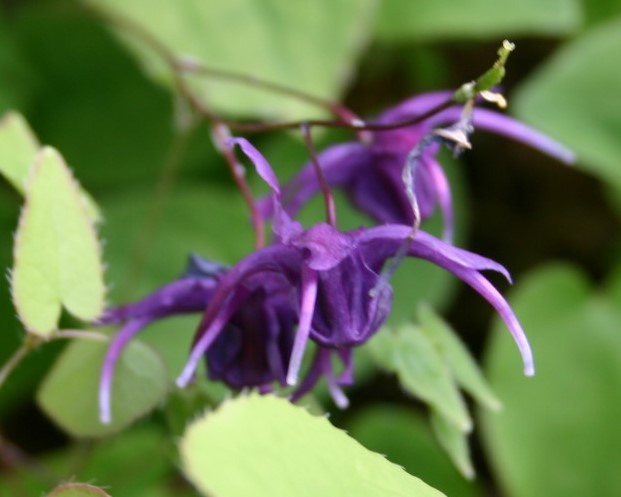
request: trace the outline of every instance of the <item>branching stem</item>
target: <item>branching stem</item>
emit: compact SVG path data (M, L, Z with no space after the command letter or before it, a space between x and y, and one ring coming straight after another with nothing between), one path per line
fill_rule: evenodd
M13 372L29 354L47 341L33 334L28 334L22 344L16 350L3 366L0 370L0 389ZM48 341L63 339L81 339L105 342L109 339L104 333L81 330L73 329L75 330L59 330L49 337Z
M7 361L0 370L0 389L10 375L28 355L33 350L41 343L41 339L40 339L34 335L29 334L18 349L14 353Z

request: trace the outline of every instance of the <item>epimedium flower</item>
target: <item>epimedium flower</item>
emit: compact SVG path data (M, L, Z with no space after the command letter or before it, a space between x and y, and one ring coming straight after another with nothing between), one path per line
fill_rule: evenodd
M276 278L289 288L293 299L291 303L297 310L297 328L291 351L286 378L287 385L297 385L303 358L309 339L317 344L318 348L307 376L294 394L294 399L309 390L321 376L325 377L333 397L338 405L346 405L346 399L338 387L353 381L351 349L365 342L377 332L390 313L392 302L392 290L389 282L390 272L383 271L388 260L405 256L425 259L447 270L465 282L482 296L498 311L515 339L522 356L526 375L534 374L532 354L528 342L516 317L505 299L480 272L487 270L499 272L509 279L506 269L494 261L450 245L420 230L414 233L410 225L394 224L342 232L330 224L320 223L305 230L300 223L291 219L283 209L279 182L265 158L244 138L231 138L228 145L240 147L272 190L275 241L272 245L259 249L245 257L223 275L204 315L188 360L176 383L182 388L190 382L200 361L220 337L231 318L244 305L239 296L267 279ZM344 370L338 378L332 368L331 355L342 359Z
M235 295L235 312L227 315L229 319L223 333L215 340L206 355L207 369L210 379L221 381L233 388L257 387L262 391L269 391L273 382L286 386L285 375L292 346L297 309L290 305L289 287L277 278L268 277L256 282L247 282ZM189 313L202 313L212 299L220 279L227 272L227 267L194 255L190 259L186 272L180 279L168 284L137 302L108 310L100 320L99 324L123 324L122 329L112 340L104 359L99 392L100 416L102 422L111 422L111 390L115 366L125 346L134 337L152 322L171 316Z
M132 338L153 322L171 316L183 314L200 312L205 308L214 292L219 278L226 269L224 266L203 259L193 254L189 259L185 274L179 279L168 284L135 303L125 305L108 309L97 322L98 325L124 325L111 341L104 359L100 381L99 395L100 415L101 422L111 422L111 390L115 366L122 352Z
M255 387L264 392L270 391L275 383L284 387L293 385L292 400L299 399L323 377L336 404L345 408L347 399L340 387L353 383L353 349L367 341L379 330L391 311L392 291L389 280L400 258L408 256L425 259L445 269L464 281L485 298L500 314L516 341L523 358L526 375L534 371L531 351L521 326L507 302L481 272L488 270L499 272L509 279L507 271L494 261L452 246L424 232L403 224L393 224L344 232L327 223L320 223L306 229L283 210L279 181L265 158L244 138L231 138L226 146L240 147L272 190L274 243L253 252L230 268L192 256L187 274L136 303L108 310L100 324L124 324L111 343L104 360L99 394L101 420L110 422L110 396L115 365L123 349L132 338L153 321L181 313L203 313L187 363L177 380L178 386L183 387L191 381L200 362L206 359L208 375L235 388ZM315 353L306 372L298 382L309 340L315 343ZM343 364L338 374L334 358Z
M436 156L441 144L447 138L440 132L435 134L421 152L413 178L414 192L420 210L416 220L401 176L409 155L434 129L463 120L463 105L452 105L415 124L393 129L378 131L365 131L366 143L359 141L337 144L326 149L318 155L318 162L329 185L343 189L356 207L380 223L419 224L432 215L436 208L440 209L444 222L444 240L451 243L453 230L452 202L449 182ZM535 148L565 163L573 164L575 157L570 150L550 138L518 121L497 112L474 106L468 118L474 128L510 138ZM375 123L384 125L405 121L425 114L451 98L452 92L435 92L413 97L381 114ZM293 216L312 197L320 191L320 184L310 161L282 190L282 201L288 213ZM265 215L271 214L272 205L270 199L264 199L260 206Z

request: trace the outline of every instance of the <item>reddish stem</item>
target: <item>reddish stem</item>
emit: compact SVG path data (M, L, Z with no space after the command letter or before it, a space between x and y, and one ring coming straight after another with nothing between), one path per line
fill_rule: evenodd
M245 178L245 169L238 161L234 152L227 144L227 140L230 136L230 131L226 125L216 121L212 126L213 137L217 148L224 158L230 170L234 180L242 195L250 211L252 223L255 234L255 249L262 248L265 244L265 228L263 218L257 208L256 203L250 188Z
M349 122L353 123L361 120L353 112L339 103L323 99L286 86L259 78L255 76L228 70L210 67L204 65L198 61L190 59L177 58L172 61L172 69L180 72L201 75L211 79L223 79L232 81L246 86L253 87L308 103L308 104L325 109L345 122Z
M336 210L333 196L322 170L312 140L312 134L309 124L303 123L300 127L310 158L315 170L324 199L327 220L331 226L336 227Z

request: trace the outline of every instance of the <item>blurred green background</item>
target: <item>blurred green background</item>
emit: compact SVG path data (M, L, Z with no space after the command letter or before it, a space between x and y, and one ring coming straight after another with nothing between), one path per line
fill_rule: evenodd
M321 0L301 4L284 0L173 0L0 1L0 114L13 108L24 114L41 142L59 148L81 183L101 205L105 219L101 227L112 304L134 299L180 275L189 252L232 263L253 249L245 208L210 140L208 125L183 126L188 111L173 93L165 67L118 20L124 18L144 29L174 52L222 68L277 82L348 106L362 116L370 116L416 93L459 86L489 68L504 37L516 43L503 87L511 113L577 151L577 167L568 167L516 143L475 132L472 151L446 164L455 190L460 245L505 264L515 278L515 290L494 279L507 292L533 344L538 370L536 378L524 380L505 329L492 321L492 312L479 297L441 272L422 265L409 266L395 283L399 319L411 318L419 301L433 302L485 366L487 376L505 407L501 414L482 413L471 443L478 479L468 483L453 469L431 434L422 405L402 392L394 378L370 367L350 392L352 408L333 414L331 420L365 444L451 496L499 495L510 497L621 496L621 325L620 193L621 189L621 64L621 2L613 0L464 0L459 2L430 0ZM104 440L72 439L48 419L34 399L39 384L65 344L51 343L33 353L0 390L0 496L38 495L68 477L110 486L113 496L195 495L175 471L174 429L161 409L127 431ZM318 110L293 100L226 81L197 81L195 87L216 110L235 119L279 119L318 116ZM173 379L184 359L196 319L182 318L159 324L144 337L163 355ZM305 147L296 135L277 131L252 138L283 176L289 178L306 159ZM6 183L0 184L0 265L8 269L12 264L12 242L22 198ZM0 286L0 364L10 356L24 336L5 284ZM345 132L327 131L317 134L317 148L352 137ZM320 210L319 204L304 214L310 221ZM347 224L361 221L353 214L343 214Z

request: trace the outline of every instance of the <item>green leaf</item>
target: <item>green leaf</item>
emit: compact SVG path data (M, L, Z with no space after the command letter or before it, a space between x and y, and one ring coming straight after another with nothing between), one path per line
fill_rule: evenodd
M175 491L165 492L157 492L157 490L170 485L170 480L176 478L173 459L174 443L166 432L154 423L142 423L118 434L97 442L89 453L87 459L83 460L76 477L82 481L91 481L114 491L114 497L152 497L163 495L177 495ZM63 470L55 472L69 478L75 472L75 464L71 464L72 458L75 459L75 452L79 452L79 445L73 454L69 454L68 461Z
M84 483L67 483L61 485L52 491L47 497L111 497L100 488Z
M606 292L610 298L612 302L621 307L621 261L618 261L615 268L609 273L608 279L606 283Z
M170 430L174 436L181 436L187 425L189 420L196 418L198 415L204 413L208 408L212 408L217 404L212 391L206 388L205 382L199 380L198 382L188 385L186 388L173 390L166 403L165 412L168 425Z
M136 184L151 186L162 167L173 136L171 100L169 93L147 78L141 69L100 21L91 16L67 15L66 9L38 8L33 5L11 19L36 77L36 93L33 105L32 124L39 136L60 150L82 184L91 191L96 191L99 198L104 191L116 192ZM193 170L204 171L208 158L203 156L192 164ZM203 131L201 138L203 143L207 142Z
M394 346L394 368L404 389L410 393L419 397L444 416L460 430L466 432L470 431L473 426L464 402L453 379L449 369L444 360L420 329L412 325L403 324L397 331L395 335L396 342Z
M516 497L586 496L611 497L621 495L621 475L618 464L621 433L618 426L621 415L621 335L619 331L621 312L618 306L602 295L593 295L584 276L569 266L540 269L522 282L511 301L529 336L537 363L537 375L527 380L521 373L520 360L508 335L500 332L501 324L497 323L487 355L487 371L492 385L505 405L503 411L497 414L483 413L484 440L489 451L489 459L496 468L507 494Z
M261 397L254 394L226 402L216 411L194 422L185 433L180 446L184 472L203 494L218 497L241 497L254 496L287 497L294 495L298 497L337 497L348 496L369 497L412 496L418 497L443 495L379 455L367 450L343 432L333 427L325 417L314 417L302 408L271 395Z
M512 100L516 113L520 118L565 143L577 152L579 159L578 166L621 189L621 170L617 161L621 155L621 143L618 138L621 133L621 99L617 98L617 89L621 87L621 65L614 63L621 49L621 17L589 31L565 46L522 86Z
M584 15L586 24L589 25L602 22L606 22L621 15L621 0L589 0L587 1L583 1Z
M90 221L76 183L60 154L52 148L46 147L38 154L27 188L26 202L21 215L15 242L15 259L12 280L13 299L20 318L28 331L43 337L48 337L56 330L62 306L75 316L88 322L97 318L103 310L105 291L100 249L94 227Z
M14 26L14 16L5 15L0 11L0 89L0 114L11 108L23 108L29 104L33 91L30 62L23 52L21 44L15 35Z
M429 306L421 306L418 314L420 321L420 329L433 344L436 349L444 359L446 364L450 369L455 380L463 389L471 395L482 405L493 410L501 409L501 404L485 379L478 365L458 336L442 318Z
M385 0L381 5L376 28L377 36L383 41L428 40L466 38L499 38L511 36L541 34L546 36L564 34L574 31L581 23L581 6L578 0L549 0L545 2L539 2L535 0L463 0L459 2L448 2L433 0Z
M16 190L23 195L25 191L27 177L36 155L40 147L36 137L21 114L14 112L9 112L3 116L0 122L0 171Z
M249 220L248 209L236 189L195 183L191 184L179 183L163 203L161 213L155 220L150 217L154 191L147 188L137 188L107 197L102 197L102 204L105 209L107 221L102 228L102 235L106 240L106 255L110 262L109 277L115 287L111 293L113 298L127 301L127 277L131 278L131 294L151 292L157 287L179 277L185 270L189 253L195 253L218 262L233 264L254 249L253 235ZM155 229L150 233L146 226L155 221ZM138 263L142 265L138 270L134 265Z
M366 343L364 348L368 351L370 357L378 366L387 371L394 372L395 370L395 358L397 341L393 330L389 327L385 326Z
M137 26L182 59L197 61L217 69L237 72L280 84L327 99L337 99L351 75L357 56L361 50L374 14L375 0L316 0L312 2L297 3L286 0L225 0L204 2L200 0L137 0L130 2L119 0L88 0L87 3L114 17L120 17ZM199 77L189 79L196 90L208 97L209 105L221 111L245 115L284 116L295 114L307 117L311 110L316 113L316 109L295 99L284 99L246 85L216 78ZM163 60L125 25L121 22L121 38L132 46L152 74L159 80L171 81L169 69L163 65Z
M165 396L168 385L167 374L160 358L151 348L140 342L135 340L125 349L117 365L112 391L112 423L103 425L99 419L98 396L102 362L109 343L83 340L71 343L63 352L42 384L37 394L37 400L42 409L61 427L73 436L82 437L97 437L106 435L120 430L155 407Z
M454 424L443 415L433 411L431 414L431 424L434 432L441 445L447 453L455 465L463 476L468 479L473 479L475 476L475 471L471 459L467 436L463 431L458 429Z
M474 482L467 481L459 474L435 439L426 420L414 410L390 404L374 404L347 417L346 429L348 433L370 450L383 454L391 461L402 466L411 474L416 475L448 496L473 497L481 495Z

